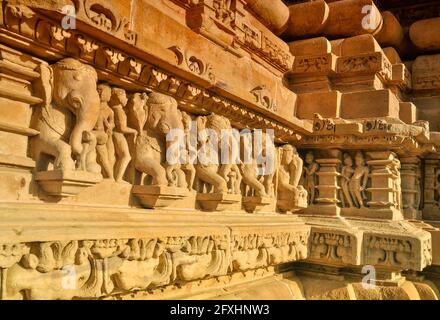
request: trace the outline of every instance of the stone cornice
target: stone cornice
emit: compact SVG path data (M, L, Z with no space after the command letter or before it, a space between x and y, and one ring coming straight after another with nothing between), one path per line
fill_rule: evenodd
M136 39L136 47L121 36L108 34L99 41L90 35L103 34L103 30L90 23L78 23L77 30L63 30L59 24L62 17L58 12L54 14L42 9L31 10L26 14L18 13L3 2L3 25L0 35L4 42L22 49L31 47L43 59L59 59L65 56L74 56L96 68L102 79L130 89L159 91L174 96L182 108L201 114L215 112L229 117L234 125L240 128L254 127L274 129L278 141L294 141L300 138L297 134L305 134L312 131L310 124L294 117L295 95L281 84L281 78L274 83L268 82L248 88L240 88L247 91L245 95L229 93L230 87L223 87L223 82L212 69L214 65L192 54L188 50L179 47L159 48L154 46L154 40L145 51ZM156 56L165 57L169 60L159 60ZM268 105L266 100L273 101ZM23 26L30 26L29 30Z

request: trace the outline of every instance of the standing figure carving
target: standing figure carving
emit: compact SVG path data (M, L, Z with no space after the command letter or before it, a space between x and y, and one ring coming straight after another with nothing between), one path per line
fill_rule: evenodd
M245 196L249 196L264 197L268 196L267 192L265 187L258 177L258 166L257 161L254 156L252 145L252 139L249 135L244 135L242 141L242 147L243 155L249 155L251 159L244 159L240 165L241 172L242 172L244 187L245 188L244 193Z
M111 106L114 112L115 120L115 128L113 132L113 136L116 154L117 154L117 159L115 167L115 176L116 182L122 182L127 168L131 160L128 142L126 136L131 135L135 142L137 135L137 130L128 127L127 121L127 117L125 109L128 103L128 99L125 90L118 88L113 88L112 91Z
M350 186L349 188L350 181L353 175L355 170L354 171L353 165L354 165L352 157L347 153L346 152L343 156L343 163L344 165L342 169L341 176L341 185L342 193L341 197L342 207L346 207L351 208L354 206L353 203L352 195L350 192Z
M111 99L112 93L111 87L105 84L101 84L97 86L101 102L99 117L93 132L97 140L97 144L96 148L98 157L99 164L101 165L104 177L114 180L115 151L113 141L113 131L115 127L114 116L114 111L110 108L109 103Z
M401 176L400 169L401 171L401 164L400 160L396 157L394 155L391 167L391 171L393 175L393 187L394 203L397 209L400 210L402 209L402 201L403 203L402 197Z
M315 160L315 158L313 152L308 152L306 155L305 161L307 165L304 168L304 184L308 194L309 198L309 204L314 204L315 200L316 189L317 181L317 173L319 169L319 165Z
M186 179L188 186L189 191L194 191L194 184L196 176L196 171L194 163L195 163L197 155L197 147L195 142L195 147L191 142L191 134L193 122L191 116L185 112L181 112L184 129L184 147L182 151L183 153L182 157L183 161L182 169L185 173Z
M365 193L369 177L369 168L365 165L365 161L364 156L362 152L358 152L355 157L355 162L356 166L352 177L349 184L350 190L355 206L359 208L364 208L365 206L364 202L366 198Z
M228 176L231 170L237 172L236 164L234 167L230 166L221 167L218 151L221 135L220 133L222 128L228 128L224 118L214 114L207 116L198 118L199 140L199 160L196 169L197 177L201 183L199 192L209 192L212 187L214 193L228 193Z

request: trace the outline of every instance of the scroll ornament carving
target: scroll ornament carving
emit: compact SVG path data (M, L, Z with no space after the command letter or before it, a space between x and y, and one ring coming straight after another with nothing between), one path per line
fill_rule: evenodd
M212 66L210 63L206 63L201 59L197 58L196 56L183 51L179 46L173 46L169 48L176 56L176 61L177 65L186 67L189 70L194 73L209 80L212 83L214 83L216 79L214 71Z
M271 110L276 112L278 108L277 107L277 103L274 98L271 98L269 93L265 85L263 85L255 88L250 91L254 96L256 103L260 105L266 109Z
M117 10L114 10L108 2L100 0L81 0L77 14L81 18L103 31L107 32L131 44L135 45L137 40L137 36L130 28L130 22L127 17L123 17L118 14Z

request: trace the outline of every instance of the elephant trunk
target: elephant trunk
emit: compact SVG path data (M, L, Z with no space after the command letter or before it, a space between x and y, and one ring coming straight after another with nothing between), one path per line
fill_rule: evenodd
M76 124L72 131L70 138L70 143L72 150L73 154L77 156L82 154L84 150L83 141L83 136L85 132L91 132L94 128L98 120L100 109L100 103L99 96L97 92L92 92L92 96L88 97L83 100L88 102L76 110Z

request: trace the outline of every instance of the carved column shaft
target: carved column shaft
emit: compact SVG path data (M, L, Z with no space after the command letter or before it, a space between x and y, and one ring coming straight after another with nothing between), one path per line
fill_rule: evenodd
M338 169L341 164L340 155L340 150L330 150L324 153L323 158L316 161L320 165L320 169L318 173L318 183L317 187L319 194L316 200L319 210L325 214L334 215L340 215L339 198L340 187L338 186L338 182L340 174Z
M404 217L407 219L420 219L420 213L419 209L420 205L420 194L421 190L420 185L420 178L419 170L420 162L419 158L415 157L411 157L407 158L402 158L401 160L402 166L401 171L402 187L403 209Z
M372 159L366 163L371 167L371 187L367 190L371 195L371 200L367 203L371 209L380 210L390 214L389 218L393 218L401 219L402 217L397 199L396 198L401 198L401 192L395 188L396 179L400 178L393 172L393 162L397 159L395 154L390 151L379 152L369 152L368 156Z
M424 199L423 218L434 219L440 217L440 209L437 202L435 198L436 192L436 172L440 164L440 160L425 160L424 175Z

